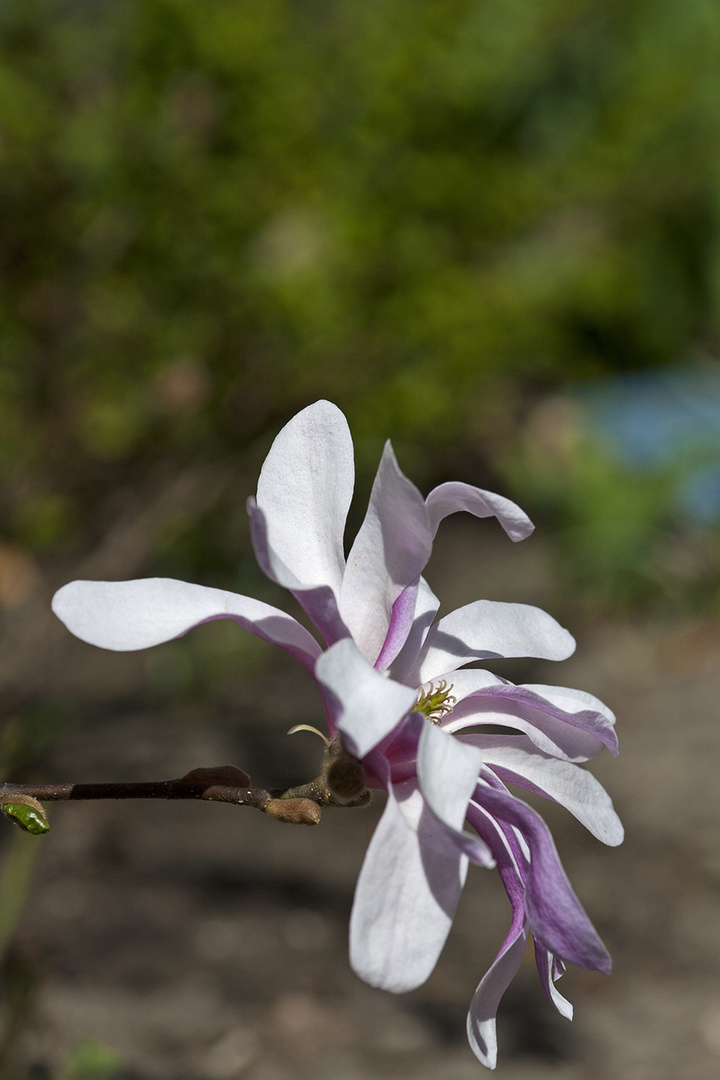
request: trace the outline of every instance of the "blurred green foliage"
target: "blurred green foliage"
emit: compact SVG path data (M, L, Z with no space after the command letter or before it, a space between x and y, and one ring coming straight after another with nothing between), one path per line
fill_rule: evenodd
M534 409L525 427L502 460L503 474L525 508L551 528L557 576L565 598L593 610L653 608L657 614L701 609L717 611L720 538L717 529L704 528L680 511L677 488L697 471L698 458L678 453L652 468L633 469L617 452L617 447L593 428L591 419L580 403L569 396L547 397Z
M720 107L720 7L711 0L505 0L365 0L5 0L0 7L0 467L8 481L0 508L6 538L41 553L80 549L103 530L96 506L109 489L133 482L160 460L236 462L258 440L264 444L294 410L323 395L348 413L363 467L376 460L380 439L392 434L405 468L420 482L448 470L481 481L510 454L528 402L555 388L617 369L660 365L718 345L719 306L717 114ZM166 565L177 570L218 557L196 531L185 554L168 541ZM222 536L227 523L202 522L204 535Z

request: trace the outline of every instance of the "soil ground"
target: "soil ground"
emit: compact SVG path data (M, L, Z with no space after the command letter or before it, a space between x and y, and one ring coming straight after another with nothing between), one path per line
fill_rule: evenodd
M379 797L368 810L328 810L319 828L288 827L249 809L207 804L79 803L51 807L52 832L40 841L32 893L20 923L12 953L36 973L7 1077L64 1077L74 1054L76 1076L139 1080L472 1080L484 1074L465 1043L464 1016L474 988L498 949L509 923L509 906L494 872L472 869L447 947L427 985L401 998L372 989L355 978L347 961L347 927L355 880L382 803ZM590 766L611 793L628 831L624 846L606 850L562 811L543 805L570 879L615 959L610 978L570 969L560 987L576 1008L572 1025L555 1014L540 991L530 956L500 1005L498 1077L513 1080L712 1080L720 1075L720 747L720 625L706 622L647 625L608 618L580 628L578 653L563 665L506 666L510 678L583 687L598 694L618 712L621 755L614 761L605 755ZM196 766L234 762L251 772L254 781L272 786L309 779L320 756L310 734L284 735L292 723L318 721L314 685L293 662L279 655L250 688L240 680L215 700L171 707L148 694L142 658L100 653L78 643L53 690L91 720L68 735L40 761L42 780L160 779L177 776ZM462 527L447 532L428 576L447 609L479 596L540 602L557 613L540 550L482 550L477 564L477 534Z

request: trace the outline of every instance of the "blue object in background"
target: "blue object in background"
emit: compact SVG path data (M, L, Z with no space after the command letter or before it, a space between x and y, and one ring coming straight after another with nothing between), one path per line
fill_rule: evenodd
M677 477L677 505L684 517L699 525L715 525L720 523L720 364L632 373L581 391L578 397L596 430L605 437L612 451L620 461L636 469L673 474Z

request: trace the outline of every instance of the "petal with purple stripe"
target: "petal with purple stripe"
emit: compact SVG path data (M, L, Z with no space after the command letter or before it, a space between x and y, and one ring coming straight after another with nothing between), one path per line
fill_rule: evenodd
M508 793L480 783L476 789L474 800L496 818L518 828L530 847L531 856L527 875L525 905L532 932L544 946L558 957L584 968L609 973L611 966L610 956L575 895L561 865L549 830L538 814L519 800Z
M425 579L420 577L411 626L406 640L400 652L389 668L391 677L408 685L416 686L415 669L417 665L417 659L440 605L440 601L431 590Z
M417 581L430 556L432 541L424 500L418 490L399 469L391 445L387 443L376 475L366 516L349 553L340 596L340 612L362 654L373 664L378 659L390 627L394 605L405 589ZM402 626L406 633L410 631L411 622L409 610ZM394 647L396 656L402 644L400 640Z

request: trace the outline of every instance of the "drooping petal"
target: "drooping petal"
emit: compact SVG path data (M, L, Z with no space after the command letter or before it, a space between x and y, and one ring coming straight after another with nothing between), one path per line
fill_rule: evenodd
M390 665L389 673L392 678L409 685L416 686L415 671L418 658L432 623L441 603L430 588L425 579L420 577L411 627L401 651Z
M447 516L459 511L466 511L479 518L495 516L507 534L515 541L525 538L533 531L534 527L527 515L512 501L504 497L461 482L446 482L433 489L428 496L426 502L434 536L441 521Z
M425 721L422 726L418 748L417 772L421 790L430 810L447 830L446 842L456 844L477 864L490 867L495 864L486 843L462 832L470 798L474 790L483 762L483 755L473 747L462 743L433 724Z
M362 654L373 664L377 660L388 632L394 605L404 590L418 579L430 556L432 540L425 503L419 491L401 472L389 441L385 447L374 483L366 516L349 553L342 584L340 600L340 612ZM406 633L410 631L411 620L408 616L405 626Z
M564 974L565 968L563 964L558 964L552 954L534 938L534 946L537 968L541 984L548 1000L552 1003L558 1012L567 1019L572 1020L574 1011L571 1003L560 994L555 985L556 981Z
M480 806L472 805L469 812L469 820L478 833L485 838L497 861L498 870L512 905L512 922L506 938L494 961L475 991L467 1017L467 1036L473 1052L486 1067L494 1070L497 1060L496 1014L501 998L520 967L528 936L528 931L524 905L524 886L521 873L506 838L496 822Z
M270 552L290 572L301 587L328 585L338 596L344 569L343 535L354 486L354 468L352 440L346 419L340 410L330 402L321 400L301 411L286 424L274 441L262 467L258 482L256 503L266 519Z
M596 778L580 766L542 752L524 735L507 736L499 735L458 735L456 739L479 749L487 766L505 783L514 784L561 804L572 814L597 838L609 846L616 846L623 842L624 830L610 798Z
M151 578L117 582L77 581L67 584L56 593L52 604L53 610L70 631L82 640L100 647L117 651L129 651L143 649L180 637L199 624L229 617L256 636L282 647L312 671L322 650L310 633L287 613L254 599L222 590L170 579Z
M474 800L494 817L519 829L530 847L531 857L527 873L525 902L526 910L533 933L544 946L557 957L588 969L609 973L611 966L610 956L575 895L560 863L551 834L538 814L523 802L508 793L481 782L475 790Z
M452 693L457 702L452 712L442 722L443 729L454 733L472 726L492 724L518 729L528 735L538 748L553 756L572 761L584 761L599 754L605 746L614 756L617 752L617 738L613 724L605 713L585 708L586 700L568 691L562 694L542 696L537 690L550 691L558 688L517 686L481 670L449 672L446 679L452 682ZM557 704L558 699L566 708Z
M478 986L472 999L468 1013L466 1029L470 1047L483 1065L490 1069L496 1069L498 1049L496 1027L496 1015L501 998L519 970L525 950L528 936L527 926L522 923L513 926L500 951Z
M417 672L417 683L422 683L476 660L506 657L530 657L555 660L567 659L575 649L575 642L571 635L542 609L529 605L480 600L460 608L446 616L432 626L427 636Z
M412 711L416 698L416 691L382 676L364 659L351 639L345 637L319 656L315 669L315 676L327 692L326 699L334 721L350 751L361 759L390 734L404 716Z
M356 889L350 925L350 955L353 968L359 976L372 985L397 993L409 991L422 984L431 974L449 932L467 872L467 857L447 841L445 832L427 808L416 781L411 779L389 791L387 804L367 851Z

